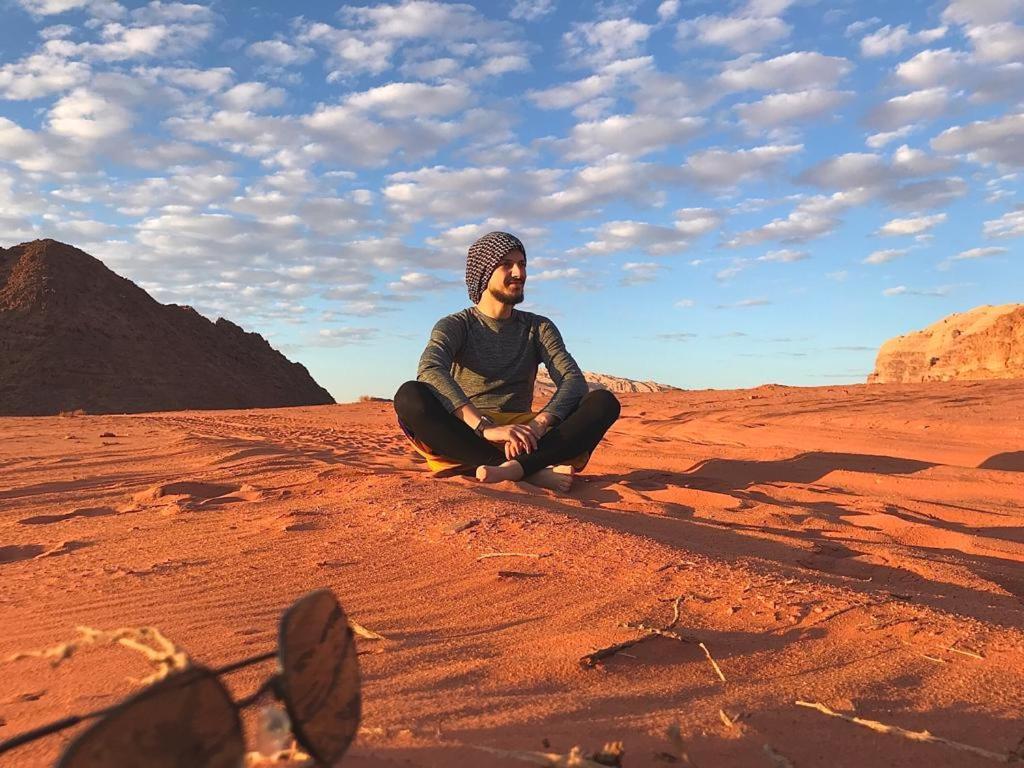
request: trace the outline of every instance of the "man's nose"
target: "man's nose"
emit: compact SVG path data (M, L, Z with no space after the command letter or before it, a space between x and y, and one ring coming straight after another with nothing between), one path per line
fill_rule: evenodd
M514 264L512 270L512 274L513 278L520 279L524 279L526 271L525 265L521 264Z

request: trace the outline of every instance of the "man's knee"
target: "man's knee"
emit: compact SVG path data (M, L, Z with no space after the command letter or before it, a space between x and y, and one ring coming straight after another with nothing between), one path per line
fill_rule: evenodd
M584 398L594 403L602 415L606 418L609 425L617 420L620 414L621 406L617 398L610 390L602 389L595 389L587 394Z
M426 397L433 397L429 389L422 381L407 381L399 387L394 397L394 408L400 419L407 422L416 420L415 416L424 414L426 403Z

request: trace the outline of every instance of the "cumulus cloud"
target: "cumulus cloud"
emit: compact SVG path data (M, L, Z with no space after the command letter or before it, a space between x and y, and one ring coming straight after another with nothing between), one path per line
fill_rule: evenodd
M759 261L766 262L789 263L797 262L809 258L809 253L805 251L799 251L788 249L781 249L768 252L756 259Z
M716 212L706 209L684 209L679 211L676 226L672 227L628 220L607 222L601 226L593 239L579 250L584 253L607 254L630 251L641 251L650 255L665 255L682 252L688 248L694 238L711 231L718 226L720 220Z
M880 227L876 234L887 236L917 235L929 231L935 226L946 221L947 216L944 212L935 215L911 218L898 218L890 220Z
M875 251L865 258L862 263L872 265L877 265L887 263L906 255L909 249L886 249Z
M730 187L752 179L762 177L781 166L790 158L802 151L803 145L766 145L745 149L728 150L716 148L700 151L690 155L681 170L681 178L702 186L715 187Z
M832 113L853 96L852 92L842 92L823 90L810 90L792 93L780 93L770 94L758 102L736 104L735 109L742 121L750 127L763 128L773 128L783 125L815 118L827 113Z
M627 18L619 18L593 22L575 23L563 38L568 54L571 59L597 66L638 55L651 33L652 26Z
M992 163L1024 168L1024 112L1013 114L1009 114L989 120L976 121L968 124L947 129L933 139L930 144L936 151L952 154L963 154L973 161L981 163Z
M886 130L893 130L909 124L941 117L947 112L950 102L950 93L944 86L919 90L905 95L894 97L878 105L868 113L867 122L873 127Z
M984 259L1003 254L1008 252L1008 248L992 246L990 247L978 247L962 251L946 259L939 264L939 269L947 271L954 262L962 261Z
M664 270L664 265L654 262L626 262L622 267L624 274L619 283L624 286L631 286L651 283L657 280L659 273Z
M986 237L1013 237L1024 236L1024 207L1020 207L1016 209L1008 212L996 219L990 220L984 222L984 233Z
M894 27L886 25L861 39L860 45L862 54L868 57L878 57L898 53L908 46L919 44L928 44L944 37L947 31L946 26L923 30L913 34L909 30L909 25L905 24Z
M599 121L576 123L563 146L566 157L571 160L596 160L612 155L627 157L637 157L675 145L683 144L696 136L704 125L704 120L700 118L678 118L642 115L614 115Z
M759 90L798 91L832 88L852 69L851 63L845 58L826 55L811 51L800 51L785 54L765 60L750 60L744 57L727 64L716 80L718 84L729 91Z
M882 294L887 297L904 295L928 297L943 297L948 296L953 286L942 286L930 289L913 289L903 285L883 289Z
M732 16L712 15L704 15L693 19L680 22L677 28L677 36L681 42L697 42L705 45L725 47L739 53L757 52L772 44L787 38L792 30L791 26L778 16L753 14Z
M60 93L85 83L91 75L91 69L82 62L70 61L58 55L47 52L32 54L18 61L0 66L0 97L11 100L26 100L35 99L55 93Z
M265 40L250 44L246 49L247 54L251 56L279 66L288 66L301 65L309 62L315 54L310 48L298 45L294 45L281 40Z
M132 115L125 107L87 88L78 88L57 101L49 112L49 129L56 134L74 140L87 142L112 138L127 131L132 125Z
M515 4L509 13L510 18L528 21L534 21L550 14L555 10L555 0L516 0Z
M283 89L269 86L260 82L246 82L236 85L218 96L218 100L225 109L240 111L258 111L283 105L287 95Z

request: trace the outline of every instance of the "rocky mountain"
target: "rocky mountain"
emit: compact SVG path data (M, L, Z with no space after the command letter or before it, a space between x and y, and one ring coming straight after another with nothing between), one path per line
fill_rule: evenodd
M674 390L678 388L651 381L640 381L603 374L590 372L583 373L591 389L605 389L619 393L634 393L668 391ZM541 397L550 395L554 392L555 386L546 369L542 365L538 370L535 388L535 396Z
M332 396L315 382L303 365L289 361L257 333L249 333L224 318L212 323L190 307L160 304L132 282L112 272L103 263L79 249L51 240L40 240L0 250L0 415L46 415L79 409L92 413L271 407L334 403Z
M1024 304L1007 304L998 306L984 305L962 313L954 313L922 330L891 339L883 344L878 354L874 370L868 377L868 383L879 383L1024 378Z

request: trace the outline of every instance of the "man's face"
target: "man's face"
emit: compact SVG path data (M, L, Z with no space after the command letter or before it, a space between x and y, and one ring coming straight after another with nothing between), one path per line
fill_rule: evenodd
M516 249L507 253L493 272L487 286L487 290L498 302L509 305L518 304L524 300L524 286L526 278L526 258L524 254Z

